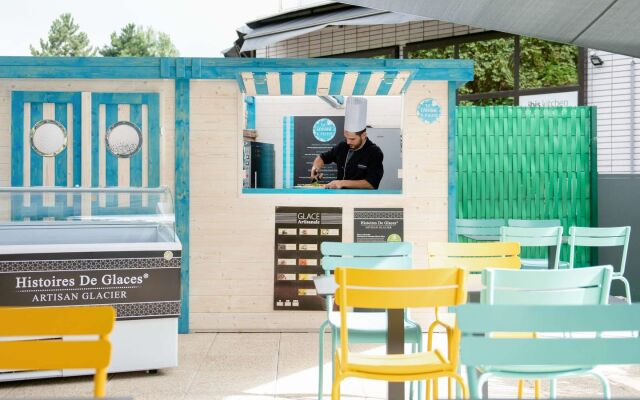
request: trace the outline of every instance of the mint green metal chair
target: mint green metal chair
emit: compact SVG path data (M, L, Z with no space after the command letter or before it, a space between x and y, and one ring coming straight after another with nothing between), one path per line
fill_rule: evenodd
M569 232L570 260L569 259L570 268L575 268L575 247L612 247L619 246L623 247L622 251L622 255L619 268L615 268L611 279L622 281L625 287L626 299L627 303L631 304L632 300L630 290L630 285L627 279L624 277L631 227L627 226L623 227L605 227L601 228L581 227L570 227Z
M323 242L321 246L322 258L322 266L327 276L338 267L344 267L370 269L412 269L412 243L405 242L383 243L357 243ZM387 311L355 312L348 313L349 343L386 343L387 335ZM340 333L340 313L333 310L333 296L326 297L327 320L323 322L320 328L319 343L319 376L318 399L322 400L323 396L324 334L327 327L331 327L332 359L332 367L336 368L333 364L333 356L339 343ZM423 347L422 338L422 329L417 323L410 320L405 311L405 342L411 343L413 352L421 352ZM418 398L422 399L422 383L418 381ZM410 389L410 399L414 398L414 382Z
M498 241L500 236L500 227L504 226L506 222L505 219L456 219L456 234L476 241Z
M520 243L521 247L554 247L556 249L552 267L554 269L558 269L560 258L560 253L559 249L561 249L563 228L561 226L547 227L511 227L507 226L500 229L500 240L504 242L516 242ZM521 269L538 269L542 268L549 269L549 259L539 259L521 258Z
M461 344L461 363L466 365L468 371L473 371L477 365L492 365L496 368L503 368L518 364L521 369L560 369L575 365L575 370L566 372L573 375L585 365L640 364L640 346L636 337L608 337L604 335L588 338L571 335L549 338L525 338L509 339L493 336L493 332L587 332L638 331L640 327L640 304L598 305L509 305L468 304L457 307L458 324L462 333ZM471 398L477 400L480 381L469 382ZM604 398L610 398L609 384L599 373L595 375L601 380L604 390ZM547 271L521 271L542 273Z
M548 306L571 305L603 305L607 304L611 278L613 270L611 265L578 269L552 270L508 270L490 269L483 271L482 282L484 287L481 293L481 303L491 305L541 305ZM480 388L491 376L524 379L551 379L550 398L555 398L556 378L573 375L591 374L597 377L602 383L605 399L609 397L610 390L606 378L593 369L593 362L575 364L568 362L529 364L521 362L517 355L524 353L515 353L510 363L505 361L495 362L491 355L483 362L469 364L477 367L480 372L479 379L475 374L474 367L468 367L468 375L471 397L476 399ZM534 338L537 328L525 332L530 333L529 338ZM507 333L499 340L513 341ZM509 328L501 332L522 332L517 329ZM564 332L559 325L553 332ZM539 320L539 316L528 316L535 320ZM558 354L560 361L565 352ZM514 340L526 340L526 338Z
M562 227L562 223L560 219L507 219L507 226L519 228L541 228ZM548 268L548 259L539 259L523 258L523 268ZM565 261L560 261L558 257L557 266L553 269L562 268L569 268L569 263ZM559 245L555 250L556 256L559 256L561 248Z

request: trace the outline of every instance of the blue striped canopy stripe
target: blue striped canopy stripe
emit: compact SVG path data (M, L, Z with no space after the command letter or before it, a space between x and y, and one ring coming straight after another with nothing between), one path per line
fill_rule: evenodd
M417 73L412 70L388 71L356 71L357 76L355 84L346 84L345 71L294 72L288 71L275 73L255 72L248 71L239 73L237 78L241 91L249 96L262 95L276 96L285 95L337 95L350 96L354 95L385 96L390 95L395 96L403 94ZM323 87L319 85L321 76L329 77L328 86ZM301 75L303 79L295 79L296 75Z

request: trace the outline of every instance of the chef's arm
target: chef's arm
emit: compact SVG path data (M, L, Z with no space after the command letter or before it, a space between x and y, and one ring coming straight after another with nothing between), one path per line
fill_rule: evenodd
M325 164L323 160L320 156L316 156L316 157L313 162L311 170L311 178L316 178L318 175L320 170L324 164Z
M358 189L374 189L374 188L367 180L361 179L363 180L343 180L343 187L347 188Z
M375 189L368 181L363 179L364 180L344 180L334 181L328 184L327 188L344 189Z

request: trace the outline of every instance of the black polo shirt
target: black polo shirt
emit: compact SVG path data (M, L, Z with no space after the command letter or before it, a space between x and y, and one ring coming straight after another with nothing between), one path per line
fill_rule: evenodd
M377 190L384 173L383 166L383 154L380 148L367 138L363 146L358 150L351 150L346 142L342 142L336 145L330 150L319 155L325 164L334 162L337 164L337 180L365 180L371 184Z

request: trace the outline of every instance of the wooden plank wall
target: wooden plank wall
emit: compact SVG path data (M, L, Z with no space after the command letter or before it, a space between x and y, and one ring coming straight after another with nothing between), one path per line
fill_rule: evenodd
M240 161L243 120L243 100L235 81L205 81L193 80L191 84L190 225L191 249L190 304L190 327L192 331L316 331L325 316L325 312L272 311L273 287L274 215L276 206L343 206L344 240L351 241L353 236L353 209L357 207L403 207L405 211L405 237L415 245L414 260L418 266L426 266L426 248L428 241L447 241L447 182L448 82L413 81L404 98L402 121L404 191L402 195L241 195L241 166ZM426 126L416 115L417 104L426 97L437 99L443 113L436 123Z

